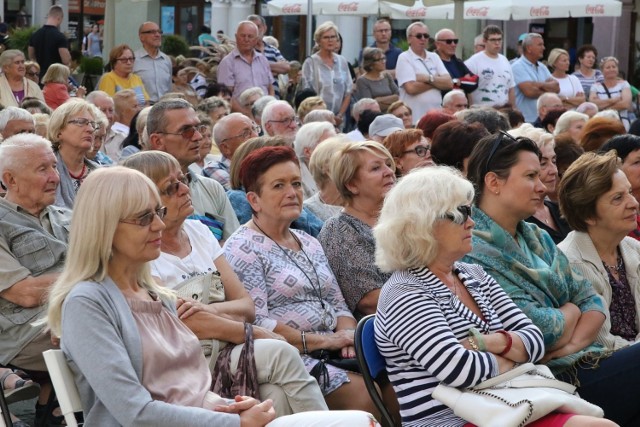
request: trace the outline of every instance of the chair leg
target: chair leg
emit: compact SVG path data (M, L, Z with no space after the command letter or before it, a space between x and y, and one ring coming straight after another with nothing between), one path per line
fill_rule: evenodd
M8 427L12 427L13 425L7 402L6 401L4 394L4 390L2 388L0 391L0 409L2 412L2 417L4 421L4 424Z

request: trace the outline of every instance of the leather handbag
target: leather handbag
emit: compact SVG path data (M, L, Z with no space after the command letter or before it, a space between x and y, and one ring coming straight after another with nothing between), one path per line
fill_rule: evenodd
M553 412L567 413L603 417L604 413L601 408L578 397L575 386L556 379L547 366L527 363L518 366L513 369L467 389L460 389L442 384L436 387L432 396L452 409L456 415L479 427L520 427L531 423Z

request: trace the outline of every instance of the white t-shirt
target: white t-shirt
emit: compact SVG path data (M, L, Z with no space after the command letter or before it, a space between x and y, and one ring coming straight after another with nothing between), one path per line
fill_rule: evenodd
M441 108L442 100L441 90L433 88L417 95L408 95L403 86L406 82L416 81L416 74L424 74L436 76L449 74L441 59L436 53L425 51L426 55L425 59L421 58L410 49L399 55L396 67L396 78L398 82L400 98L405 103L411 108L414 122L415 125L429 110Z
M174 255L162 252L159 258L153 261L152 266L152 275L160 279L167 288L173 289L182 282L198 275L204 275L211 272L217 271L213 261L224 254L217 240L209 230L207 226L196 220L186 220L184 224L184 229L188 236L192 249L191 253L184 258L180 258Z
M506 57L500 54L495 58L491 58L484 52L478 52L464 62L471 72L479 76L478 88L471 95L471 105L480 105L495 106L502 105L509 102L509 90L515 86L515 82L510 64Z
M557 78L552 75L552 77L558 82L560 87L560 91L558 94L561 98L568 97L573 97L578 95L578 93L583 93L583 89L582 85L576 76L572 75L568 75L563 78Z

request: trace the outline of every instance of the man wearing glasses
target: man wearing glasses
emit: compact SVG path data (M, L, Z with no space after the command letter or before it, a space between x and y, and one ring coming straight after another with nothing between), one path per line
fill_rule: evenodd
M462 60L456 57L456 49L459 44L459 40L453 31L445 28L437 32L435 36L436 53L438 54L447 70L452 78L453 86L454 89L461 89L466 93L472 93L477 87L477 78L466 66ZM443 96L448 92L449 91L443 91Z
M483 42L485 49L471 56L465 63L470 71L479 76L478 89L470 95L471 105L499 106L508 103L515 107L515 83L511 66L507 58L500 53L502 49L503 37L502 31L497 25L489 25L483 29Z
M385 19L380 19L373 25L373 36L375 41L369 46L381 49L385 54L386 61L385 63L385 67L388 73L395 79L395 70L399 56L402 52L402 50L394 45L391 41L392 35L392 30L389 21ZM363 51L361 51L359 57L359 64L363 64Z
M414 124L418 122L422 116L432 109L440 109L442 101L441 90L452 90L452 79L439 56L435 53L426 51L429 37L427 26L420 22L415 22L408 26L406 32L410 48L399 56L396 71L396 76L400 90L400 99L413 110Z
M267 104L262 113L261 121L266 136L278 136L282 137L293 147L294 140L300 125L298 117L292 107L285 101L274 101Z
M134 55L136 59L134 63L133 72L140 77L149 96L149 99L152 104L156 102L166 93L171 91L172 85L172 66L170 58L160 50L162 39L162 32L157 24L153 22L145 22L139 28L139 38L142 44L142 48L136 51Z

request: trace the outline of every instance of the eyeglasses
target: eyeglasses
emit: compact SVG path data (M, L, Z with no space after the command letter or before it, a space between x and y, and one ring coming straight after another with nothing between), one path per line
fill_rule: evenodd
M117 58L116 60L122 63L128 63L128 62L132 63L135 61L135 57L123 57L121 58Z
M391 29L379 29L375 30L375 32L384 33L391 32Z
M25 73L27 76L34 77L39 76L39 73L37 72L27 72Z
M428 143L427 145L417 145L414 149L405 151L402 152L402 154L414 153L419 157L425 157L429 151L430 151L431 147Z
M191 181L191 175L189 173L182 175L178 176L177 181L172 183L167 186L165 190L159 192L161 195L165 195L171 197L175 195L179 190L181 184L182 184L188 187Z
M67 123L76 125L80 127L83 127L89 125L93 128L94 131L99 129L99 125L97 122L84 118L76 118L78 119L73 119L68 121Z
M412 113L408 111L405 111L407 112L397 114L393 114L397 117L403 119L401 118L410 117L412 116Z
M267 122L279 123L283 124L286 127L290 126L293 122L294 123L298 126L300 125L300 122L298 117L294 116L293 117L289 117L282 120L270 120Z
M501 130L498 138L496 138L487 158L482 176L482 180L490 170L490 165L491 161L495 154L503 139L506 139L511 142L518 142L518 140L506 132Z
M455 209L463 216L460 218L456 218L456 216L452 213L445 214L445 218L448 219L456 224L461 225L465 224L470 216L472 215L472 205L461 205Z
M156 215L161 221L166 215L167 211L167 207L160 207L159 209L153 210L142 215L136 218L130 219L122 219L118 222L124 223L141 226L149 226L153 221Z
M381 62L386 61L386 57L379 57L381 58L377 58L372 61L376 62Z
M260 126L256 125L252 125L250 128L246 128L240 133L234 136L225 138L221 141L220 140L221 143L226 141L229 140L241 137L241 138L246 139L250 137L252 133L254 133L259 134L262 130Z
M429 39L430 37L431 36L427 33L420 33L412 35L418 39Z
M490 38L488 39L487 40L487 41L496 43L498 42L502 42L502 38Z
M163 33L163 31L159 30L145 30L147 31L142 31L139 33L144 34L157 34L162 35Z
M438 40L436 41L443 42L450 45L451 44L458 44L459 40L459 39L455 38L457 39L444 39Z
M177 135L181 137L186 140L191 140L194 136L196 132L200 133L201 135L208 130L207 125L198 124L200 125L189 126L176 133L166 132L157 132L155 133L170 135Z
M338 38L337 35L331 35L329 36L322 36L321 39L324 40L336 40Z

